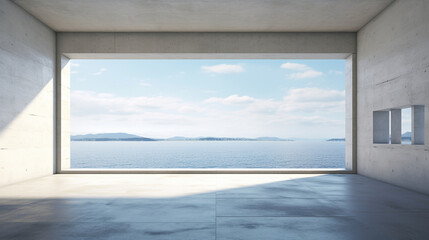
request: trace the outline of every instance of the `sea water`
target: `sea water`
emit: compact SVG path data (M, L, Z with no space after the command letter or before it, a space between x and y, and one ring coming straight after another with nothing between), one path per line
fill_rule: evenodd
M321 140L319 141L141 141L137 142L131 141L71 141L71 168L77 168L345 168L345 142L330 142Z

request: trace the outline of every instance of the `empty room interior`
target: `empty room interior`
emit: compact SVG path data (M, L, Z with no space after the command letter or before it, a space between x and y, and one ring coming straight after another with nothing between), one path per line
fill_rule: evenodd
M192 0L0 0L0 239L429 239L429 0L222 0L214 1Z

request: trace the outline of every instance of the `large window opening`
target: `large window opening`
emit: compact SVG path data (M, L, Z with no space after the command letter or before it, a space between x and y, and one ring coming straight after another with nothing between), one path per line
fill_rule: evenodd
M345 60L251 60L245 59L223 60L152 60L71 60L70 84L71 122L71 168L336 168L345 169Z

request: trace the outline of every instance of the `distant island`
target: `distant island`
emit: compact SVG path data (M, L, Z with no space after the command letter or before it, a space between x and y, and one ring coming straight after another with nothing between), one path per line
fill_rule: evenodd
M248 138L238 138L218 137L201 137L195 138L177 137L171 137L173 138L162 139L165 141L294 141L290 139L285 139L274 137L268 137Z
M71 141L295 141L291 139L285 139L274 137L269 137L247 138L240 138L218 137L201 137L193 138L178 136L163 139L143 137L131 134L125 133L101 133L97 134L93 134L77 135L71 136Z
M326 140L329 142L340 142L345 141L345 138L332 138L330 139Z
M98 134L94 134L78 135L71 136L71 141L156 141L156 139L142 137L135 135L124 133L102 133Z
M402 134L402 140L412 141L411 140L411 132L406 132Z

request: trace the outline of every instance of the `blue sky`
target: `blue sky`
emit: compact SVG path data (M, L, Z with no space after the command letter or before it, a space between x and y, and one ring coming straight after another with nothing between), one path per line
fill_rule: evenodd
M176 136L254 137L269 136L288 138L325 138L344 137L345 125L345 75L345 60L242 60L71 60L71 130L73 135L78 134L109 132L125 132L147 137L156 137L160 138Z

